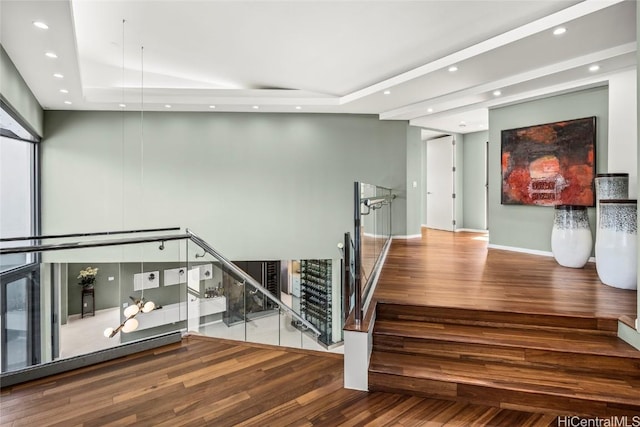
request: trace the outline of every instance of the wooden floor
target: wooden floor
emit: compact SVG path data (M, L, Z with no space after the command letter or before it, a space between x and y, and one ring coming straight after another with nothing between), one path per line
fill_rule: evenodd
M417 396L446 399L547 414L579 415L589 417L640 416L640 352L617 338L618 320L631 324L636 316L637 292L612 288L600 283L593 263L582 269L561 268L553 258L491 249L487 249L486 235L444 232L424 229L422 239L393 242L374 295L374 302L360 328L367 327L369 315L376 313L369 376L369 389L380 392L405 393Z
M5 426L104 426L108 425L171 426L229 426L233 425L286 426L392 425L397 426L546 426L555 424L555 416L397 394L378 392L369 393L343 389L342 356L256 346L191 337L182 343L2 390L0 396L0 425ZM567 314L613 318L636 315L636 292L614 289L599 283L593 263L580 270L561 267L551 258L487 249L487 241L477 234L426 231L422 239L394 241L374 297L380 302L544 314ZM450 334L460 335L465 332L459 328Z
M637 291L615 289L599 282L594 263L588 263L584 269L573 269L560 266L553 258L493 249L487 249L486 235L466 232L454 233L423 228L423 239L394 240L386 259L374 296L376 300L389 303L423 305L528 313L585 315L606 318L618 318L625 315L635 318L637 310Z
M2 390L0 405L0 425L5 426L178 426L411 426L547 426L553 424L556 417L454 402L379 392L369 393L343 389L342 355L295 351L192 337L178 344L7 389Z

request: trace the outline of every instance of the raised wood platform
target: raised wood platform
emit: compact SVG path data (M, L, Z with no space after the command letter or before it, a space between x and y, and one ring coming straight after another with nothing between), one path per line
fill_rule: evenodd
M636 319L637 307L637 292L613 288L602 284L598 278L594 263L588 263L582 270L559 266L552 257L533 255L487 248L487 236L477 233L453 233L423 228L423 239L393 240L374 295L377 301L388 303L464 308L493 311L566 315L571 314L590 317L616 319L625 315Z
M578 270L561 267L551 258L486 249L486 241L474 234L437 232L428 230L420 241L394 242L375 294L377 315L374 330L374 346L369 371L369 390L401 393L543 413L594 416L623 415L640 415L640 352L616 337L618 316L635 317L636 292L614 289L600 284L592 264Z

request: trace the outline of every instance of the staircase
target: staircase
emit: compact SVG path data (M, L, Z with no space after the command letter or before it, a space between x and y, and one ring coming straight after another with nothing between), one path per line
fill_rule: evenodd
M640 352L616 337L617 320L588 317L514 313L377 303L373 348L369 370L369 390L382 391L459 401L534 412L588 416L640 415Z

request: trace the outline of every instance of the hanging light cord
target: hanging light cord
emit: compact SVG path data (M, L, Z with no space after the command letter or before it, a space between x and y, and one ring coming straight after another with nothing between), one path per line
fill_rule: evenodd
M141 163L140 171L141 169L140 178L141 183L140 192L140 198L143 207L144 205L144 46L141 46L141 112L140 116L141 120L140 125L141 129L140 152L140 165ZM141 300L144 300L144 278L142 278ZM144 275L144 256L143 254L141 264L141 271Z
M110 327L104 330L104 337L111 338L121 331L126 333L136 330L138 326L138 320L134 318L140 313L148 313L152 311L156 308L155 304L151 301L144 301L144 291L145 287L144 280L144 255L141 262L141 270L143 274L141 276L142 286L140 299L129 296L133 303L127 307L124 311L125 320L115 329ZM140 124L141 128L140 139L141 170L140 177L141 184L140 195L141 202L143 202L144 196L144 47L141 45L141 116L141 120ZM125 21L123 18L123 49L122 58L123 68L122 75L123 81L122 96L124 105L124 27ZM122 143L124 157L124 110L123 112ZM124 209L123 211L123 221L124 219Z

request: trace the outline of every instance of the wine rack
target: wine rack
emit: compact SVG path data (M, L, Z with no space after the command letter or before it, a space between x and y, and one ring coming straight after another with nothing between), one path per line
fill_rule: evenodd
M321 333L318 339L326 344L332 344L332 270L331 259L325 260L301 260L300 265L301 268L300 273L301 277L300 286L300 311L303 318L307 320L317 328Z

